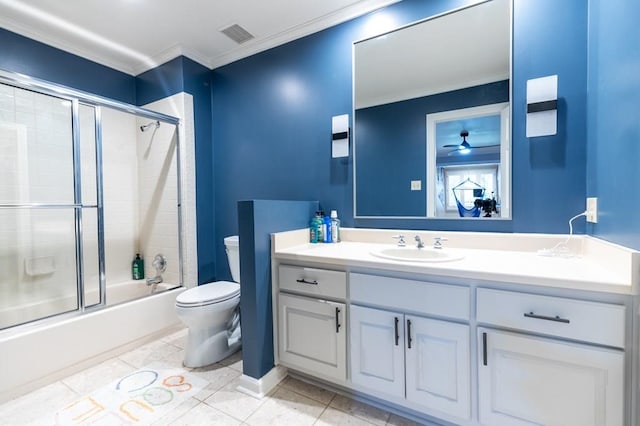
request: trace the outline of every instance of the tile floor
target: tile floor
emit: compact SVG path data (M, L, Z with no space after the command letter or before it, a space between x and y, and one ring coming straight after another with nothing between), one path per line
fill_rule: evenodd
M419 424L412 421L290 377L286 378L265 398L257 399L235 390L242 372L241 353L237 353L222 362L206 367L187 370L209 382L202 391L180 405L153 425L318 425L322 426L331 425L395 425L410 426ZM28 394L0 405L0 425L20 426L29 425L53 425L53 414L67 404L119 378L144 366L160 368L181 368L187 330L181 330Z

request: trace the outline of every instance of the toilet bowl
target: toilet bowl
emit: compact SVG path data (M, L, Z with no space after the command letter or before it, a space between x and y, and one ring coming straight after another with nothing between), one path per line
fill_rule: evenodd
M239 244L237 236L231 236L224 239L229 265L234 282L228 281L219 281L203 284L187 290L176 297L176 309L177 315L188 328L188 335L184 363L186 367L200 367L220 361L235 352L240 348L239 304L240 300L239 267Z

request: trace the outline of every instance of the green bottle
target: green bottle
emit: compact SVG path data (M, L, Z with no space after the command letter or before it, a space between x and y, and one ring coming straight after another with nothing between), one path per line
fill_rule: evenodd
M144 260L141 258L139 253L137 253L135 258L132 263L132 279L137 280L144 279Z

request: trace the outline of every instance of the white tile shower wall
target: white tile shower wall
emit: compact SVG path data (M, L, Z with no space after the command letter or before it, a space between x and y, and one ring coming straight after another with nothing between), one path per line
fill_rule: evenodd
M196 229L195 190L195 137L193 111L193 96L186 93L179 93L166 98L144 106L146 108L180 118L180 123L178 127L181 180L181 188L180 186L182 212L181 216L182 224L183 270L184 284L189 287L197 285L197 252ZM165 245L178 244L170 226L164 231L158 232L157 236L166 235L167 242L162 237L155 240L159 248L164 250ZM159 211L159 221L168 224L168 220L172 212ZM169 265L177 266L177 259L173 261L169 259ZM164 277L167 282L172 278L168 275ZM176 268L171 273L178 274Z
M140 213L138 200L140 195L138 190L137 137L138 129L135 116L108 108L102 108L102 120L103 124L102 137L103 180L104 222L105 244L105 273L107 284L123 282L131 279L131 264L136 252L142 250L138 242Z
M138 164L140 223L140 244L145 256L145 277L155 277L156 271L152 264L155 255L162 254L167 259L167 269L162 275L166 282L179 282L178 212L177 183L177 136L175 126L163 123L157 128L150 127L146 132L138 132L137 151ZM147 123L149 119L138 119L138 127Z

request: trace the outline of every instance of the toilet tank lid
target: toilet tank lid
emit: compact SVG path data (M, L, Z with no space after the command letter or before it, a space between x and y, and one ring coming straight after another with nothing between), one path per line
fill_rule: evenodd
M187 290L178 295L176 299L176 303L182 305L188 305L206 303L211 303L220 300L225 300L237 296L240 292L240 285L237 283L229 281L218 281L216 282L204 284Z
M227 246L232 246L237 247L239 244L239 237L236 235L232 235L234 236L229 236L224 238L224 244Z

